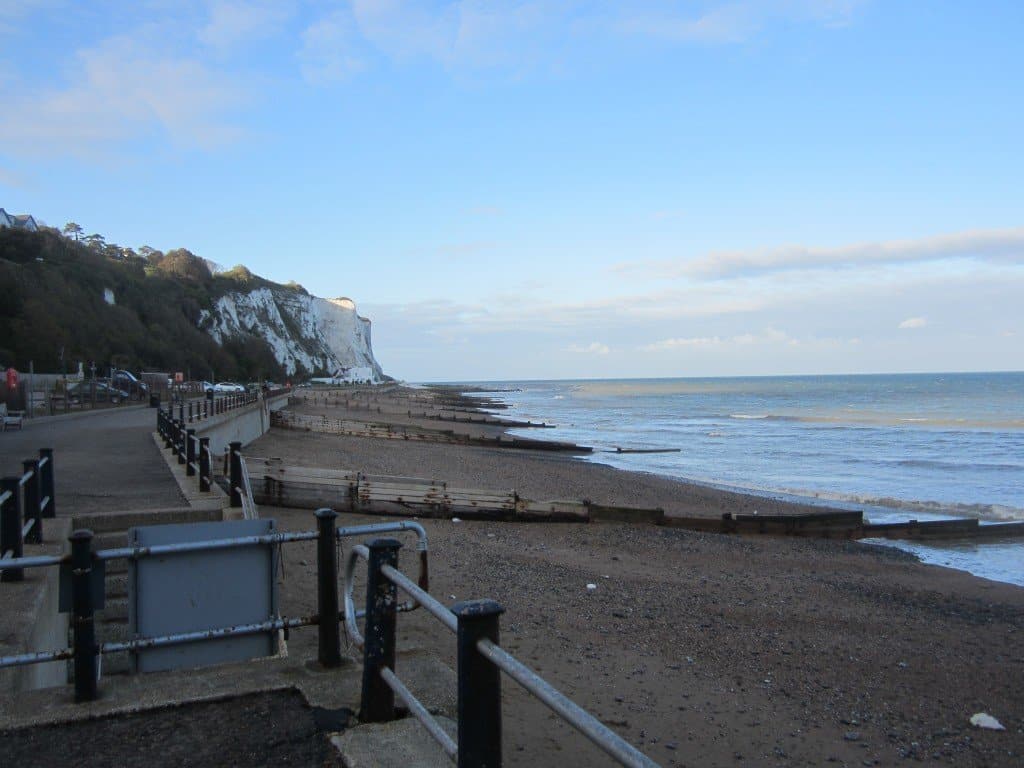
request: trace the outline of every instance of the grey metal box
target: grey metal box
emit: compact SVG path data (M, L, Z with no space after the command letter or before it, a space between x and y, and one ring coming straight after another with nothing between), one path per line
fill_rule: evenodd
M277 616L277 598L275 581L276 551L272 544L254 544L235 548L155 555L129 561L129 628L134 638L146 638L263 622ZM145 672L194 667L239 661L276 653L276 631L257 634L205 640L140 650L134 655L136 671ZM130 546L142 547L269 534L276 530L272 519L257 519L136 527L129 531Z

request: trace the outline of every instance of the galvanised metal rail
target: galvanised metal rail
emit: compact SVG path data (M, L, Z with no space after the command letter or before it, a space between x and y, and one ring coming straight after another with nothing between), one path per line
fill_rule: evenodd
M377 539L366 545L353 545L345 565L344 612L346 630L354 643L364 651L360 720L364 722L384 722L394 720L396 695L460 768L501 767L501 719L500 672L505 673L620 764L637 768L654 768L658 765L499 646L499 617L505 610L493 600L462 601L448 609L396 568L401 544L393 539ZM419 605L457 635L457 672L458 718L457 743L395 675L395 636L398 588L405 592ZM361 558L368 562L365 634L359 631L352 595L356 561Z
M69 538L72 550L68 555L9 558L0 561L0 573L27 569L71 565L72 618L73 644L70 648L0 657L0 668L74 659L75 701L92 701L98 696L99 655L314 625L319 627L318 658L325 667L335 667L341 664L339 623L346 618L339 614L337 542L345 538L411 531L417 536L417 548L421 554L420 586L425 591L429 587L427 571L427 535L422 526L410 520L358 526L336 527L337 513L329 509L316 510L317 529L313 531L274 533L195 542L92 550L93 533L88 530L77 530ZM317 540L317 613L311 616L289 617L271 617L261 622L116 642L96 643L94 617L97 596L103 593L103 570L97 567L98 562L124 558L134 560L155 556L263 545ZM395 610L414 610L418 604L410 602Z
M0 478L0 562L21 558L24 552L24 544L41 544L43 540L43 519L56 517L55 498L53 450L48 448L39 450L39 458L23 460L23 475ZM21 568L6 568L0 572L0 581L20 581L25 578Z

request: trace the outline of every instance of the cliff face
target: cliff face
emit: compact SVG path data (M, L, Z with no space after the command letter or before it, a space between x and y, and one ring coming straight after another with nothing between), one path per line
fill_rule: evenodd
M219 343L239 334L250 334L262 337L269 343L277 359L289 374L294 374L300 366L311 372L324 371L340 380L380 382L384 375L371 350L371 322L357 314L354 302L346 298L324 299L293 290L262 287L246 292L231 292L220 297L215 303L212 311L203 311L199 325Z

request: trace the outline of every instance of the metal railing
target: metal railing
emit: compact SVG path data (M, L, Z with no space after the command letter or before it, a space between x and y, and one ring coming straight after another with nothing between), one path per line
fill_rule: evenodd
M246 462L243 456L238 454L241 484L240 485L240 494L243 512L244 519L257 519L259 515L254 499L251 483Z
M214 480L212 473L213 458L209 445L209 438L196 436L196 429L188 425L289 392L287 388L266 391L224 395L216 398L211 392L202 400L191 400L168 404L166 410L157 407L157 430L166 448L171 450L179 465L184 465L187 477L198 476L199 491L205 493L211 490ZM225 451L225 465L224 474L227 478L230 506L242 508L244 519L259 518L246 465L240 452L241 443L233 441Z
M344 612L346 630L354 643L364 651L360 717L362 722L384 722L394 720L396 695L460 768L498 768L501 764L501 711L500 672L506 674L623 766L650 768L658 765L499 646L499 617L505 610L493 600L464 601L447 608L397 568L400 543L393 539L377 539L365 545L355 545L345 561ZM457 740L453 740L417 698L404 686L395 673L395 636L398 588L457 636L457 679L458 713ZM359 631L353 599L355 564L360 557L368 562L365 634Z
M53 451L47 448L39 450L39 458L23 460L23 475L0 478L0 563L22 558L25 544L41 544L43 540L43 519L56 517ZM25 575L22 568L4 568L0 573L0 581L22 581Z
M424 591L428 588L427 563L428 544L425 529L414 521L400 521L358 526L336 527L337 513L326 508L315 511L317 527L314 531L287 532L184 543L92 550L93 534L90 530L76 530L69 538L72 550L66 555L8 558L0 561L0 571L4 574L29 568L70 566L73 643L70 648L0 657L0 668L74 659L75 701L92 701L98 696L99 658L102 654L139 651L144 649L314 625L319 627L318 658L324 666L335 667L341 664L339 623L346 618L339 613L337 542L345 538L411 531L417 536L417 548L421 553L420 585ZM275 544L317 540L317 613L309 616L288 617L274 616L260 622L183 633L137 638L125 641L97 643L95 635L94 614L104 593L103 570L97 563L118 559L139 560L147 557ZM403 611L416 609L417 604L411 602L394 608Z

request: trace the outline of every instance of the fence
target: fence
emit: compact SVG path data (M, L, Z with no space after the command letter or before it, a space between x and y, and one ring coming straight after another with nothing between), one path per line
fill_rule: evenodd
M0 561L0 572L22 571L27 568L59 567L70 576L73 641L70 648L0 657L0 668L73 659L75 698L77 702L92 701L98 697L99 655L109 654L315 625L319 627L318 657L323 666L334 667L341 664L339 623L344 618L339 614L337 542L344 538L395 532L411 532L417 534L417 548L421 555L419 583L424 590L429 588L427 564L428 546L426 532L417 522L405 521L346 527L335 527L336 513L325 509L316 511L317 529L313 531L279 533L176 544L92 550L93 532L77 529L69 538L71 550L67 555L7 558ZM261 545L274 545L317 540L317 584L318 612L310 616L288 617L277 616L257 623L114 642L96 643L93 613L102 607L104 594L103 562L118 559L137 560L148 557ZM409 601L395 610L408 611L419 606Z
M157 414L157 430L166 447L170 449L180 465L184 465L186 477L197 477L199 491L203 493L210 492L214 481L212 471L213 457L208 437L198 437L195 429L187 425L257 402L259 394L242 394L177 403L178 419L174 418L174 404L169 404L166 413L160 408ZM232 442L226 451L224 475L228 478L228 489L231 507L241 508L245 519L258 518L247 467L241 453L241 442Z
M72 647L0 657L0 668L73 659L75 700L82 703L98 697L99 655L316 625L318 629L318 660L327 668L341 665L340 622L363 653L360 720L367 723L395 720L395 696L399 697L459 768L501 767L501 726L500 672L504 672L622 765L650 768L656 764L499 646L499 617L504 609L490 600L457 603L450 610L429 594L428 547L425 530L417 522L405 521L337 528L337 513L327 508L314 512L318 529L177 544L92 550L93 532L79 529L70 536L71 552L63 556L9 557L0 561L3 574L34 567L62 567L71 579ZM317 540L317 614L287 618L279 615L257 623L114 642L96 643L93 612L102 604L104 587L102 562L123 558L131 560L190 552ZM397 614L422 606L457 636L458 740L452 739L395 674ZM416 533L421 568L416 583L397 568L400 541L380 538L351 547L344 573L344 609L339 612L337 543L343 538L405 531ZM357 612L353 599L355 565L360 557L368 562L366 608ZM404 591L411 599L399 605L396 590ZM365 634L359 631L357 619L365 618Z
M22 558L25 543L40 544L43 540L43 518L52 518L56 516L53 450L48 448L39 450L39 458L23 460L23 475L5 477L0 480L0 563L8 563ZM5 566L0 573L0 581L20 581L24 579L23 569Z
M361 722L384 722L396 719L395 700L396 695L460 768L501 767L501 718L500 675L502 671L622 765L649 768L658 765L499 646L499 617L504 611L498 603L490 600L465 601L447 608L397 569L400 543L393 539L376 539L367 545L354 545L346 561L343 616L349 637L364 652L360 716ZM457 636L457 740L453 740L395 673L397 590L402 590ZM360 557L368 562L365 634L359 631L353 599L355 564Z

